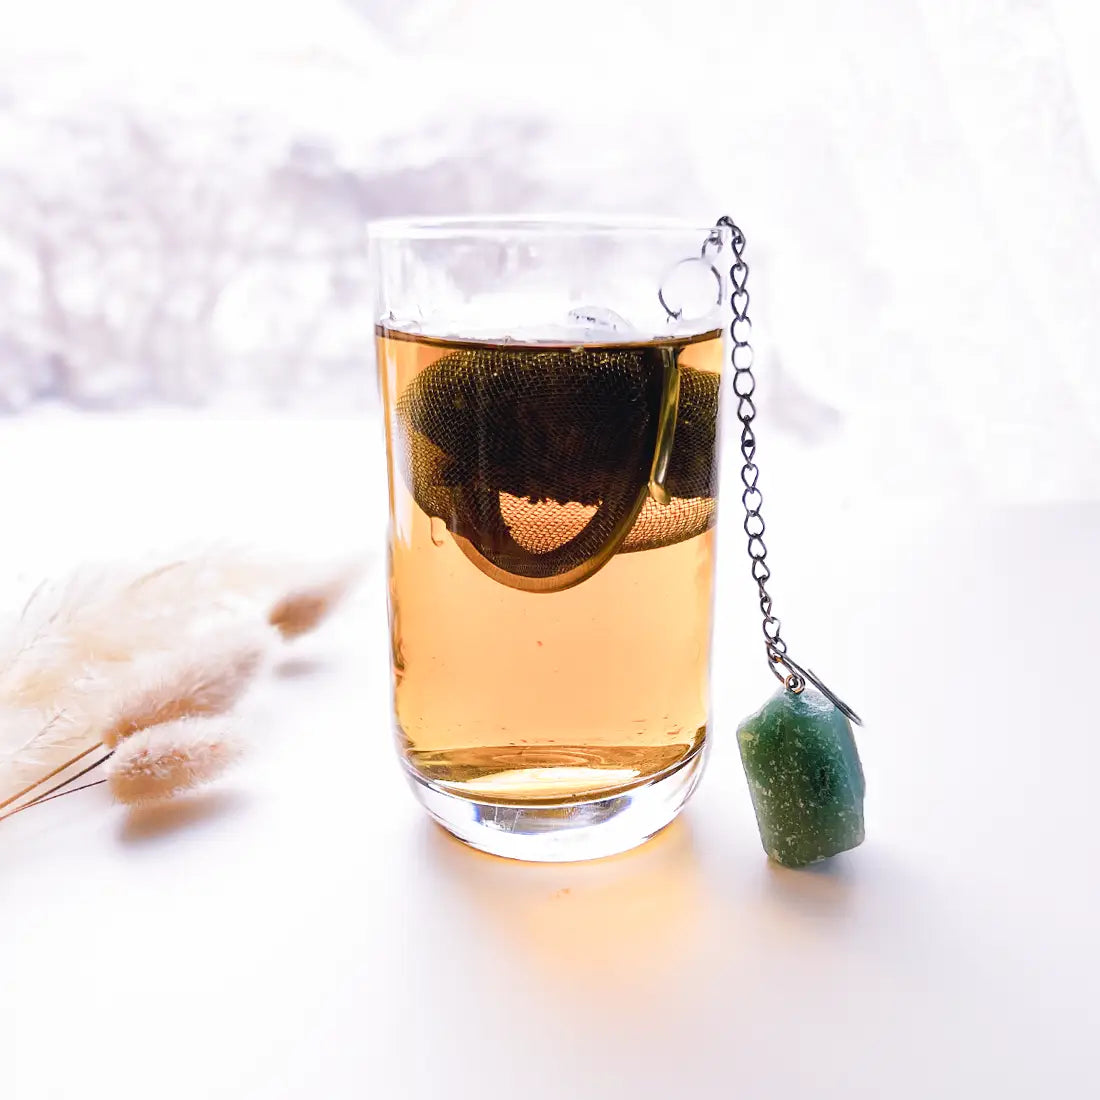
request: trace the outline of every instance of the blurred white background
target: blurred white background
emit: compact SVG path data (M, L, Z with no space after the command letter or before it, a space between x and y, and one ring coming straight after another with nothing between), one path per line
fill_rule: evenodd
M373 215L418 213L574 210L736 218L748 234L765 409L782 445L823 449L870 493L1036 500L1100 496L1100 310L1100 215L1096 177L1100 132L1100 83L1088 44L1097 40L1091 6L1070 0L857 0L829 5L797 0L561 0L552 6L489 0L201 0L174 6L130 0L43 0L0 7L0 408L5 416L200 405L236 413L270 409L331 415L374 406L362 225Z

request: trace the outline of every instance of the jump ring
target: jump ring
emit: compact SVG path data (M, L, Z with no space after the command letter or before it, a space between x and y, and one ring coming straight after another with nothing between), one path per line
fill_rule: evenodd
M667 271L658 288L657 297L662 307L672 320L680 320L683 316L683 308L674 310L668 304L664 295L664 284L676 269L687 264L695 264L701 262L701 260L691 257L677 262ZM722 302L722 275L713 263L708 263L708 267L715 279L716 285L716 294L715 305L720 306ZM704 244L704 251L701 258L702 262L706 260L705 249L707 244Z

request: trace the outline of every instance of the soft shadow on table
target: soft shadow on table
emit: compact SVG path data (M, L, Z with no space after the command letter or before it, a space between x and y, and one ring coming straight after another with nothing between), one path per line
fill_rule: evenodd
M911 858L872 842L823 862L799 869L786 869L762 857L758 865L738 883L722 883L725 906L733 921L758 942L848 943L857 940L867 954L881 949L888 956L905 943L905 957L911 962L920 959L937 943L942 951L951 935L942 900L924 875L914 870ZM722 881L721 869L715 866L710 872Z
M628 853L591 862L544 864L505 860L475 851L425 821L422 850L425 862L454 887L453 898L468 905L472 919L492 937L546 974L563 980L605 987L609 979L628 984L660 978L697 955L705 938L701 930L708 920L709 899L701 883L690 823L682 817L649 842Z
M120 839L127 844L145 844L173 834L181 829L196 828L222 818L242 808L248 801L241 792L227 789L208 791L162 803L136 807L127 814L120 831Z
M791 911L815 918L842 919L859 901L860 869L852 852L848 852L819 863L796 869L787 868L768 860L763 861L763 895L771 902Z
M309 678L330 667L330 663L322 658L317 656L298 655L289 657L278 662L273 669L275 676L281 679L291 680Z

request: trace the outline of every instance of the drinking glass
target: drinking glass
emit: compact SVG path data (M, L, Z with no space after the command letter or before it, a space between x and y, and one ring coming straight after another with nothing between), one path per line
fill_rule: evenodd
M708 723L721 377L723 368L722 275L711 261L728 243L728 230L659 220L481 217L370 223L377 359L384 413L389 495L388 572L394 727L400 759L417 797L436 821L475 848L503 856L539 861L587 859L630 849L668 824L686 803L703 770Z

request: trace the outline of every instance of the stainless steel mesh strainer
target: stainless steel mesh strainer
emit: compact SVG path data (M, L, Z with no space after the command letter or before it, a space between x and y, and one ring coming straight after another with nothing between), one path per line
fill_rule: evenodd
M658 548L687 539L707 529L714 522L719 375L678 364L683 342L544 348L473 345L444 355L413 379L397 402L402 472L418 506L444 522L466 555L486 574L512 587L533 592L558 592L589 578L616 553Z

